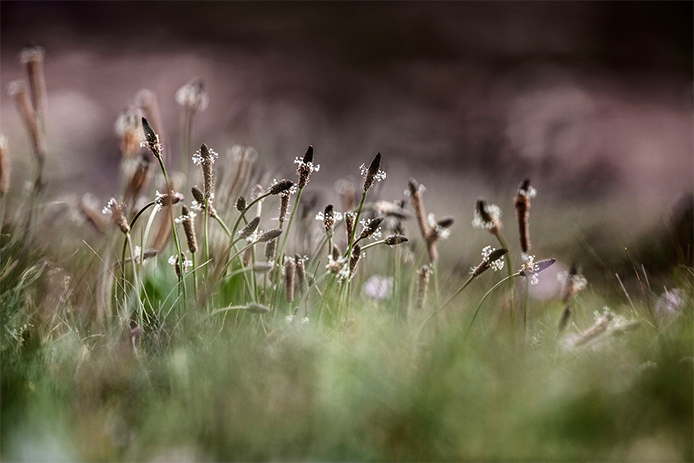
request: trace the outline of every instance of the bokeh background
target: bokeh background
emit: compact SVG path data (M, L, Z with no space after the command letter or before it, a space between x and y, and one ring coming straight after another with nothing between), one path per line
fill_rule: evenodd
M389 176L380 193L390 199L401 197L407 178L413 176L429 187L431 201L449 201L448 209L470 212L478 195L484 195L507 208L520 179L529 176L540 193L538 200L569 208L602 205L616 231L643 230L667 216L678 196L691 191L694 178L692 100L692 4L688 2L462 2L458 3L124 2L1 2L1 77L3 85L25 76L17 55L30 42L45 47L48 93L49 177L53 190L109 197L116 192L120 151L113 124L142 87L155 91L162 109L166 146L177 154L181 109L174 100L176 90L192 78L200 76L210 97L210 106L196 117L195 145L204 141L221 153L234 144L254 146L260 154L259 165L285 177L293 174L292 160L313 143L322 169L313 184L329 200L334 200L333 183L382 151ZM2 92L2 132L8 136L17 173L30 164L28 141L12 101Z

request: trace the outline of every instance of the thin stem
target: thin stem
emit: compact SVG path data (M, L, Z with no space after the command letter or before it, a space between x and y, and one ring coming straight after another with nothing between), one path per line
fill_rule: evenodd
M196 260L196 254L195 252L191 252L191 257L193 270L192 271L193 275L194 297L194 302L196 298L198 293L197 288L197 281Z
M268 196L270 196L269 192L261 195L246 206L246 208L242 211L237 219L231 233L227 232L232 238L235 235L241 222L245 216L246 212L248 212L252 206L262 200ZM228 227L227 229L225 225L223 227L228 231ZM220 224L221 226L221 221Z
M275 296L273 297L274 305L279 305L279 300L281 276L282 260L292 224L295 216L298 210L298 206L302 194L303 188L299 188L292 212L291 213L287 228L284 232L284 236L283 241L278 253L276 263L278 271L276 273Z
M505 254L508 276L511 276L513 272L513 266L510 252ZM507 244L500 230L495 236L496 236L500 244L503 249L510 249ZM515 305L515 281L511 279L511 307L513 308Z
M140 297L140 284L137 271L136 258L133 249L131 237L130 233L126 233L126 239L130 252L133 271L133 275L135 291L137 299L137 314L138 326L143 327L143 308L141 304Z
M470 276L468 279L455 294L448 299L440 308L435 311L420 324L419 330L421 331L422 327L430 320L447 307L461 292L465 290L470 283L474 280L475 276Z
M216 214L212 216L219 224L230 238L233 236L232 233L228 227L222 219Z
M483 303L490 294L497 288L506 281L520 275L520 271L504 278L487 291L483 297L478 304L468 327L464 336L464 339L466 339L470 332L476 318Z

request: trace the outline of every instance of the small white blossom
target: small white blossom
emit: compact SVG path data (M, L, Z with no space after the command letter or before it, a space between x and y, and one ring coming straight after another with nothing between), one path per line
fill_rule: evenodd
M318 172L320 170L320 166L319 164L315 164L312 162L307 162L305 163L302 158L298 157L296 157L294 161L295 164L299 164L300 167L303 166L307 167L309 169L310 173L314 172Z
M298 191L298 186L295 182L289 189L285 190L278 194L278 196L288 196L296 194ZM270 188L274 186L279 183L279 180L275 179L274 178Z
M381 238L382 234L382 230L380 226L379 226L369 238L375 240ZM369 226L373 219L363 219L359 221L362 227L362 231L369 227Z
M533 198L536 196L537 192L534 187L530 186L529 186L527 190L523 189L519 189L519 194L525 196L529 198Z
M374 177L375 181L377 182L381 181L385 179L387 175L385 171L379 169L377 173ZM360 167L360 172L362 177L365 179L368 173L369 167L362 163Z
M501 218L502 214L501 208L494 204L488 204L485 209L491 218L491 221L485 221L479 211L475 208L472 224L474 228L486 229L488 230L494 228L496 222Z
M110 215L112 214L116 207L118 207L117 201L113 198L111 198L108 202L106 206L102 209L102 214L106 215Z
M192 158L194 164L196 165L200 165L203 161L203 157L200 149L198 149L194 154ZM208 148L210 155L210 159L211 163L214 163L215 161L219 156L214 150Z
M340 212L334 211L333 214L333 218L336 222L343 219L343 214ZM321 211L316 214L315 219L322 222L325 219L324 212Z
M135 246L134 250L134 254L133 258L136 263L140 263L142 254L142 250L140 246Z
M199 212L203 210L203 205L202 205L195 200L194 199L191 203L191 211Z
M175 223L180 224L189 219L194 219L197 215L194 211L194 210L188 212L188 214L184 214L174 219Z
M562 271L557 274L557 278L559 282L571 284L574 288L576 292L583 290L587 285L587 279L583 275L577 274L572 275L567 271Z
M505 264L504 256L502 256L495 261L490 263L490 267L495 271L499 271L503 269ZM486 246L482 251L482 255L484 259L488 258L494 250L494 248L490 246Z

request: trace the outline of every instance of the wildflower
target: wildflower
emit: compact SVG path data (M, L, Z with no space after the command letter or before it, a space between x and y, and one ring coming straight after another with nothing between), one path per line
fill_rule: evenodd
M502 214L500 207L494 204L487 204L484 199L478 199L472 223L472 227L489 230L491 234L496 235L498 234L501 228L501 223L500 218Z
M133 259L136 263L140 263L141 262L142 254L142 250L140 246L135 246L133 253L134 253L133 258Z
M364 284L362 288L362 292L365 297L377 301L381 301L391 296L393 291L393 277L386 277L378 275L372 275Z
M243 228L238 232L239 239L246 239L250 237L257 229L260 222L260 216L258 216L253 219Z
M145 137L145 141L141 143L141 146L147 148L152 152L155 157L160 158L162 154L163 147L159 140L159 136L156 134L148 121L145 117L142 117L142 126Z
M179 88L176 92L175 97L176 102L181 106L196 111L203 111L208 105L209 99L203 88L202 79L196 78Z
M342 219L342 215L340 212L334 211L334 207L331 203L325 208L324 212L318 212L315 218L317 220L322 221L325 232L328 237L332 237L333 235L335 222Z
M478 266L471 269L471 273L473 277L477 277L490 268L496 271L503 269L504 265L504 255L509 251L502 248L494 249L489 245L482 250L482 260Z
M195 152L192 158L193 163L196 165L200 165L207 159L209 159L209 162L213 164L217 160L219 156L214 150L210 149L204 144L202 144L200 149Z
M103 208L102 213L106 215L111 215L111 221L120 228L121 232L125 234L129 233L130 227L124 214L123 209L124 205L118 203L115 198L111 198L107 204L107 206Z
M429 235L428 239L435 242L441 239L447 239L450 235L450 227L454 224L454 219L451 217L445 217L437 221L435 218L434 214L429 214L427 218L427 222L430 228Z
M155 201L156 205L158 209L168 206L176 204L184 199L183 195L179 193L173 191L169 194L163 194L156 190Z
M535 285L539 283L538 274L553 264L556 260L552 258L539 261L535 264L533 255L529 255L522 266L520 272L520 276L526 277L526 278L530 277L530 284Z
M186 260L183 252L181 252L180 257L173 255L168 259L168 263L174 267L176 274L180 279L181 275L181 265L184 272L188 268L192 267L193 264L191 260Z
M530 248L529 229L529 219L530 199L536 196L536 190L530 185L530 181L527 177L520 185L517 194L514 199L514 203L519 229L521 249L524 254L527 254Z
M239 212L243 212L246 210L247 206L245 198L243 196L239 196L236 203L236 207Z
M354 230L356 215L354 212L346 212L344 215L345 225L347 237L347 243L351 242L352 236Z
M313 147L314 146L310 145L307 150L302 160L297 157L293 163L300 164L297 170L297 174L299 177L298 188L303 189L310 180L310 175L315 171L320 171L320 165L313 163L314 151Z
M281 229L276 228L274 229L270 229L258 235L257 242L263 243L268 242L269 242L276 239L277 237L281 235L282 231Z
M580 272L580 264L574 263L568 272L560 272L557 274L557 278L563 285L562 298L563 302L567 302L578 292L585 288L587 284L587 280Z
M391 246L399 245L408 241L408 238L402 235L398 234L394 234L389 236L385 239L385 244Z
M376 181L380 181L386 179L386 173L380 169L381 161L381 154L378 152L367 169L365 164L360 165L360 170L361 174L364 179L363 190L365 192L369 190Z
M180 218L176 219L177 223L182 223L186 237L188 248L191 253L195 253L197 250L197 243L193 219L196 215L194 211L189 211L185 204L182 207L183 214Z
M380 225L384 219L383 217L377 217L377 218L365 220L361 220L360 223L362 226L362 232L357 240L364 240L362 239L372 238L376 239L381 237L381 230Z
M296 192L294 190L295 186L293 181L286 179L279 180L274 179L269 191L270 195L290 195Z

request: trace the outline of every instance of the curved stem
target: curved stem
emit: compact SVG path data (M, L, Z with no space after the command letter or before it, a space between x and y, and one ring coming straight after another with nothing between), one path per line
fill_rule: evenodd
M421 331L422 327L430 320L443 310L450 303L474 280L474 276L470 276L468 279L455 294L448 299L440 308L435 311L420 324L419 330Z
M468 327L464 336L464 339L466 339L470 332L476 318L483 303L490 294L497 288L506 281L520 275L520 271L504 278L487 291L476 307L475 311Z

